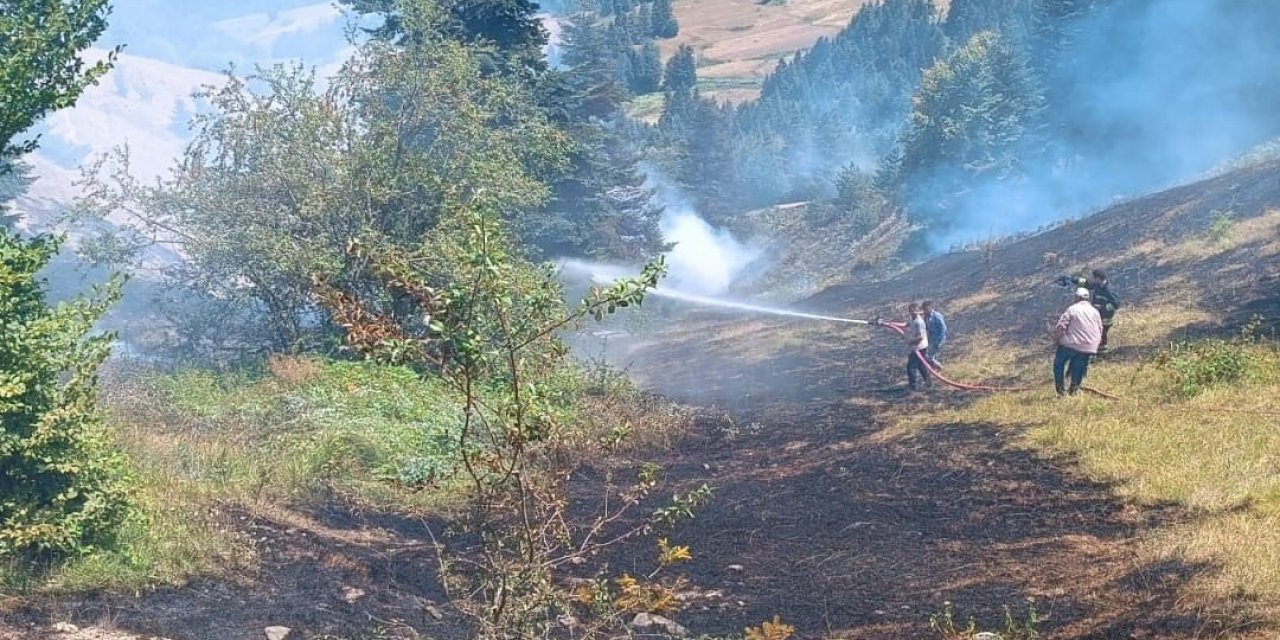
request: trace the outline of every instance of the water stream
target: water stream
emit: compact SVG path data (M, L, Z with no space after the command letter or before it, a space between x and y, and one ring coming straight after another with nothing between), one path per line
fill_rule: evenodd
M660 287L647 292L651 295L697 304L738 310L757 313L818 320L856 324L869 324L864 320L857 320L802 312L785 309L750 304L694 294L668 288Z
M675 288L660 286L648 291L647 295L657 296L689 303L755 313L851 324L870 324L865 320L858 320L803 312L781 308L757 305L720 298L692 293ZM616 278L625 276L629 271L622 267L579 260L568 260L560 262L563 269L584 273L596 284L607 284Z

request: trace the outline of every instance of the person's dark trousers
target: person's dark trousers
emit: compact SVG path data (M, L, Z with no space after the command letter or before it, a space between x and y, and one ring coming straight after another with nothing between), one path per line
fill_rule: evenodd
M1059 395L1064 394L1064 385L1066 377L1070 376L1070 387L1069 392L1073 394L1079 389L1087 373L1091 354L1080 352L1064 346L1059 346L1055 355L1054 368L1055 389Z
M1099 354L1107 350L1108 340L1108 335L1113 323L1113 316L1103 316L1101 340L1099 347Z
M921 360L926 357L926 351L922 349L917 351L909 352L907 364L907 371L909 386L912 390L917 388L917 373L921 379L924 386L931 387L932 383L930 375L924 367Z

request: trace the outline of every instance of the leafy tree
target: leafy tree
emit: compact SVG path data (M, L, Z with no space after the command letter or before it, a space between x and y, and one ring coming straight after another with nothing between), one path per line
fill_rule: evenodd
M9 170L0 169L0 229L13 230L18 222L18 217L16 213L8 209L9 203L14 199L26 192L28 187L34 180L31 174L31 167L23 162L15 162L9 165Z
M1007 44L995 32L981 32L945 60L939 61L925 72L919 95L914 98L911 120L902 142L902 155L895 169L904 194L909 194L915 213L937 226L946 227L961 194L979 180L1008 180L1020 175L1019 152L1028 141L1043 103L1042 92L1029 69L1024 54Z
M12 220L6 215L0 234L0 454L0 556L30 556L84 552L109 539L128 513L121 460L107 441L94 405L95 372L109 351L111 336L90 336L94 324L119 294L119 281L114 281L94 299L80 299L51 308L46 302L44 283L39 275L57 252L58 242L45 236L23 241L9 229ZM104 0L0 0L0 208L24 189L29 181L27 167L14 158L35 148L37 140L14 141L47 113L72 105L83 89L107 72L119 48L94 65L86 65L80 56L105 30L109 7Z
M593 290L579 305L567 310L554 272L521 261L501 217L469 188L447 195L443 225L448 232L425 238L422 247L408 249L370 241L350 248L383 283L384 295L404 298L426 322L406 322L366 303L368 293L317 280L317 292L345 331L345 343L356 352L381 361L410 366L453 387L464 406L457 446L462 458L461 473L471 487L471 506L451 525L480 541L480 552L458 557L454 549L442 550L442 582L457 607L476 622L475 638L496 640L548 637L558 630L557 616L573 605L560 574L590 561L599 551L660 525L656 515L629 523L629 516L657 484L647 476L621 491L612 480L602 490L609 498L585 524L568 485L578 463L564 454L570 438L581 438L582 394L558 331L591 316L599 317L642 302L645 291L656 285L663 268L660 261L645 268L640 277ZM589 637L610 637L627 628L622 618L596 608L570 609L580 614L576 626ZM620 425L600 440L607 449L614 449L627 435ZM688 500L671 506L688 509Z
M663 82L663 90L670 92L686 92L696 89L697 83L697 71L695 54L693 48L686 44L680 46L675 53L666 63Z
M110 7L107 0L0 0L0 172L4 172L13 158L36 148L37 139L14 141L47 113L73 105L83 90L108 71L121 47L111 50L105 60L87 66L81 53L96 41L106 28Z
M487 74L469 46L442 36L444 17L415 1L396 5L406 31L420 35L396 44L378 39L366 43L323 92L318 90L313 74L295 69L274 68L250 79L231 78L227 86L208 94L212 112L197 119L195 135L173 177L153 187L139 184L122 171L102 176L83 209L92 215L127 214L124 232L88 247L106 258L137 259L140 250L156 243L173 245L189 259L169 273L173 282L228 310L228 322L210 334L191 336L243 352L255 348L286 350L321 347L334 328L315 298L311 277L320 272L343 286L376 292L347 249L352 241L370 235L391 246L412 247L437 231L450 193L471 191L489 207L512 219L541 205L550 194L539 177L563 171L566 138L534 101L526 85L502 75ZM396 310L397 300L384 299L377 302Z
M664 39L674 38L679 32L679 24L674 12L671 0L653 0L651 12L651 32L654 37Z
M51 308L45 301L45 290L39 272L47 266L57 250L59 242L46 236L24 241L9 231L0 230L0 318L4 318L0 339L0 556L85 552L111 539L113 532L128 515L122 459L105 434L95 404L96 370L108 354L112 335L90 336L95 323L120 293L117 280L93 299L80 299Z

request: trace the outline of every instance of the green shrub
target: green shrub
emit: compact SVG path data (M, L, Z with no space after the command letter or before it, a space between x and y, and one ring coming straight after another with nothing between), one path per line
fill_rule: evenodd
M276 357L266 367L254 366L226 371L189 370L150 378L150 384L160 390L164 401L228 438L251 442L250 449L269 459L251 462L288 483L288 490L306 490L323 484L342 486L369 482L413 488L440 484L452 476L461 459L457 437L461 421L461 401L443 383L418 376L408 368L368 362L343 362L318 359L285 359Z
M45 237L25 241L6 231L0 231L0 557L87 552L95 545L109 540L128 514L122 458L110 441L95 406L96 370L109 353L111 335L90 336L94 324L120 293L116 282L93 299L79 299L52 308L46 303L44 285L38 274L56 254L59 241Z
M1035 640L1040 637L1039 627L1041 619L1035 607L1035 599L1028 598L1026 602L1027 611L1025 616L1016 616L1009 606L1004 606L1004 620L1000 632L980 632L974 618L968 618L966 622L960 623L957 618L952 602L944 602L943 611L930 615L930 627L944 640L972 640L976 638L990 638L994 640Z
M1212 241L1216 243L1220 243L1226 240L1230 234L1234 224L1234 212L1232 208L1224 211L1218 210L1213 211L1210 223L1208 229L1209 236Z
M1176 393L1189 399L1214 386L1255 381L1268 367L1269 360L1266 348L1255 341L1252 336L1254 324L1250 324L1238 337L1231 339L1218 338L1174 343L1157 358L1157 364L1170 373Z

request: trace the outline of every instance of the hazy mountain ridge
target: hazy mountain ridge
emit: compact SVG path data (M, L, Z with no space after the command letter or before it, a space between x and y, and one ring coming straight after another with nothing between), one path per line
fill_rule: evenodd
M205 87L222 85L226 78L221 70L232 66L239 73L250 73L254 65L296 62L315 66L322 75L330 74L349 52L344 32L346 20L334 3L301 4L287 1L210 3L218 7L186 7L136 0L117 4L112 27L86 58L100 60L111 46L126 44L113 69L98 85L86 89L73 108L58 111L41 123L33 133L40 135L40 149L24 159L33 167L36 180L27 193L12 204L28 229L48 226L59 209L75 198L81 167L118 148L129 148L132 174L147 181L165 174L181 154L190 136L188 122L203 106L193 94Z

